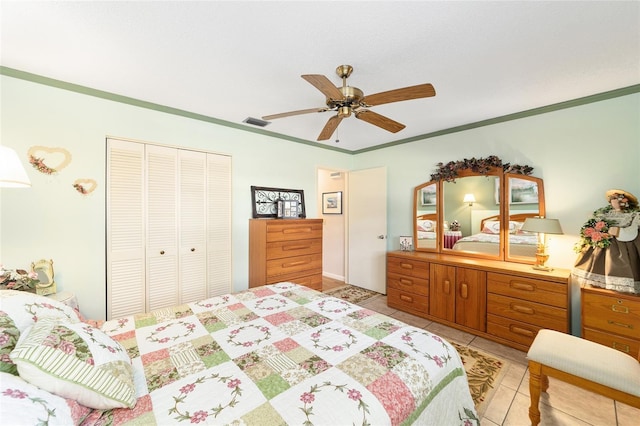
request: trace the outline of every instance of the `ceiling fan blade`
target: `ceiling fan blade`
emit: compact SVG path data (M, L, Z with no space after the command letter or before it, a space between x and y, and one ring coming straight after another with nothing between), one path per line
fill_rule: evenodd
M432 85L427 83L419 85L407 87L365 96L362 103L368 106L373 106L388 103L422 98L435 96L436 92Z
M362 120L386 130L390 132L395 133L405 128L406 126L389 118L382 115L369 110L362 110L355 113L356 118Z
M335 131L340 123L342 121L343 117L335 115L328 120L317 139L319 141L324 140L328 140L332 135Z
M312 75L302 75L301 77L307 81L323 93L327 98L335 100L340 100L344 97L342 93L326 76L322 75L310 74Z
M269 120L298 115L306 114L310 113L319 112L324 112L328 110L328 108L315 108L300 110L293 111L282 113L265 116L262 117L263 120Z

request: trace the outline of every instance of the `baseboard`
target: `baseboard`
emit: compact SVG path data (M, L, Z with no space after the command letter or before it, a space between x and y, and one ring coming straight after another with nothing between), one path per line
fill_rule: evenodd
M322 275L325 277L341 281L345 282L343 281L345 280L344 276L333 274L323 271Z

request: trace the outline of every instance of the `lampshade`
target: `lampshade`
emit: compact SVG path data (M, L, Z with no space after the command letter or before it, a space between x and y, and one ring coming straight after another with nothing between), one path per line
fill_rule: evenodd
M0 187L11 187L15 188L30 187L31 185L30 181L22 164L15 150L5 146L0 146Z
M463 202L465 203L469 203L469 205L471 205L476 202L475 196L471 193L468 193L464 195Z
M559 221L557 219L539 218L527 218L524 223L521 229L522 231L538 233L553 234L563 234Z

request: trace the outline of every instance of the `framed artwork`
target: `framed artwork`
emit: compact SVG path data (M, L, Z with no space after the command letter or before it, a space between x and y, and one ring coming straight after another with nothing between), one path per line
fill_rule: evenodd
M539 200L538 195L538 187L537 182L524 179L513 178L509 178L510 183L509 188L509 204L538 204ZM495 178L495 196L496 204L500 204L500 185L499 178Z
M421 190L421 206L429 206L436 205L436 184L433 184L426 187Z
M267 187L251 186L252 210L252 218L278 218L278 200L289 201L297 201L296 212L298 218L306 218L303 190L275 188Z
M403 251L411 251L413 247L413 237L411 236L400 236L400 249Z
M538 204L538 187L537 182L524 179L510 178L510 204Z
M338 192L331 192L322 194L322 214L342 214L342 192L340 191Z

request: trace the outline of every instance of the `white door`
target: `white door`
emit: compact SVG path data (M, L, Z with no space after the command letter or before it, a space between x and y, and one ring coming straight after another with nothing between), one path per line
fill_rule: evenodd
M348 250L348 258L347 283L386 294L386 261L387 243L386 239L387 225L387 180L385 167L353 171L348 174L347 206L348 222L347 240Z

